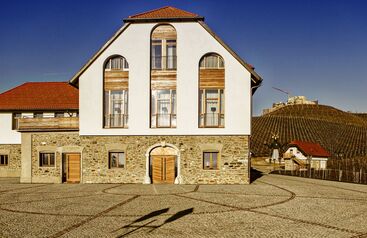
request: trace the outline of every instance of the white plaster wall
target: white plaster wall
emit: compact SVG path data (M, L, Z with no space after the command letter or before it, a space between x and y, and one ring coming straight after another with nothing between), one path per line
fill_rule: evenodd
M15 130L12 130L12 113L0 113L0 144L21 144L21 134Z
M251 109L250 73L198 23L172 23L177 32L177 128L153 129L149 127L150 117L149 109L150 99L150 32L156 24L131 24L109 48L105 50L91 66L81 75L79 83L80 105L80 135L87 135L250 135ZM198 128L198 68L200 57L209 52L216 52L224 58L225 64L225 128ZM127 59L130 67L129 72L129 129L103 129L103 66L105 59L114 54L122 55Z
M297 158L303 160L307 160L307 156L306 158L302 153L302 152L299 151L297 147L289 147L287 151L285 152L293 155ZM292 149L292 153L290 152Z

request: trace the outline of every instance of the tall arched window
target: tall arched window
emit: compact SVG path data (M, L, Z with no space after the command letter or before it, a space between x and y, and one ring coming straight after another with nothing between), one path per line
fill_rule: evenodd
M120 56L113 56L108 59L105 64L104 69L104 128L127 128L128 124L128 87L129 71L128 73L129 66L127 61L124 57Z
M203 56L200 61L199 66L199 127L224 127L224 99L225 79L224 62L223 58L219 55L215 53L211 53Z
M176 30L170 25L163 24L165 25L159 25L152 31L151 38L151 128L172 128L176 127L176 68L177 64L176 47Z

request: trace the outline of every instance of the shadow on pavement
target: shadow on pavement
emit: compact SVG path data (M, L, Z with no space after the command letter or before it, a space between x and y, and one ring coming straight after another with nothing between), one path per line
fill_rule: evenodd
M251 168L250 175L250 181L251 183L262 177L264 174L264 173L254 168Z
M169 208L165 208L160 210L154 211L139 218L135 220L129 224L115 230L112 232L116 232L122 229L124 229L133 228L133 229L117 237L125 237L137 231L142 228L150 228L150 229L149 233L161 227L166 224L177 220L183 217L192 213L194 209L195 208L191 208L184 210L180 211L174 214L170 217L165 220L162 224L158 225L149 225L152 223L158 220L154 219L146 223L142 224L136 224L147 220L154 217L157 217L169 211Z

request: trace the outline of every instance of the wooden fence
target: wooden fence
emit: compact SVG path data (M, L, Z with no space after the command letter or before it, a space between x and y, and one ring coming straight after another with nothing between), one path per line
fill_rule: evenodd
M311 169L313 170L296 170L292 171L286 170L276 170L271 173L276 174L286 175L302 177L306 178L310 178L328 180L344 182L356 183L363 184L367 184L367 175L366 170L361 169L358 171L353 171L333 169L317 170Z
M327 169L321 170L312 169L308 168L303 170L287 170L281 169L277 169L271 173L277 174L295 176L318 179L346 182L363 184L367 184L367 157L363 156L351 158L343 158L340 156L335 158L331 159L327 162Z

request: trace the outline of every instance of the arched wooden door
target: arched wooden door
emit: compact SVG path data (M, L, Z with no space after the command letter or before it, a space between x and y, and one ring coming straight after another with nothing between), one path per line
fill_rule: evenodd
M154 149L153 149L150 154L151 172L151 178L154 184L174 184L176 176L176 165L177 151L172 148L168 147L158 147Z

